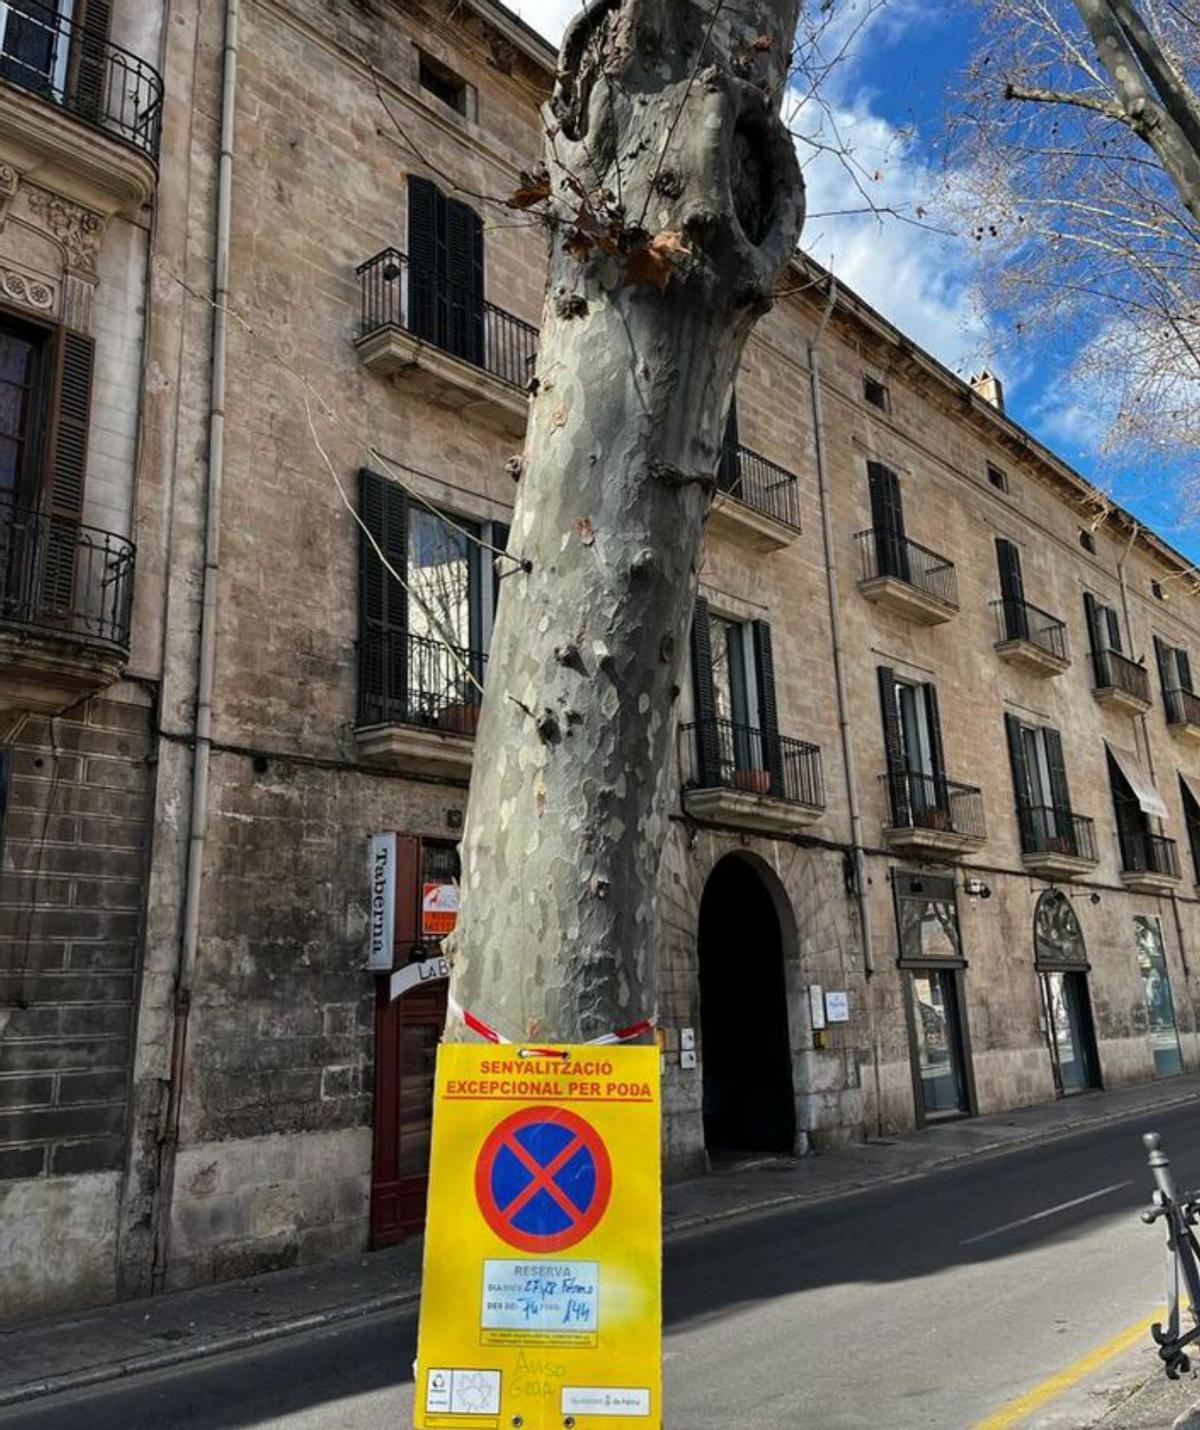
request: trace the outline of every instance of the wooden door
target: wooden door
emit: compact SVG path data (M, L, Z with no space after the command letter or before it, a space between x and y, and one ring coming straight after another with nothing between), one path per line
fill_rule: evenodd
M391 1245L423 1229L427 1193L436 1052L445 1025L448 985L443 981L422 983L394 1000L390 996L391 974L381 974L376 978L374 1132L370 1235L372 1249ZM394 965L397 969L438 955L442 933L449 930L422 916L422 893L427 886L453 882L458 869L455 844L398 834L394 942Z

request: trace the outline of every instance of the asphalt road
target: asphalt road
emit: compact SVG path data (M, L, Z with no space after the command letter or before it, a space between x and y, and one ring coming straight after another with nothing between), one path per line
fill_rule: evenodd
M823 1430L910 1430L974 1426L1153 1311L1163 1300L1163 1234L1138 1222L1150 1188L1138 1119L824 1205L795 1208L706 1229L669 1245L666 1252L666 1403L670 1430L763 1430L799 1426ZM232 1430L237 1427L284 1427L289 1430L398 1430L411 1424L415 1313L390 1314L0 1414L1 1430ZM1182 1184L1200 1185L1200 1104L1172 1112L1161 1130ZM1056 1401L1025 1424L1087 1424Z

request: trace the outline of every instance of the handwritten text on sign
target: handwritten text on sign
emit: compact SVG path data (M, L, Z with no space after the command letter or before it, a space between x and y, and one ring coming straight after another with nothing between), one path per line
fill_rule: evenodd
M516 1339L511 1333L534 1340L567 1336L594 1336L598 1328L599 1266L595 1261L547 1261L487 1259L484 1264L482 1318L485 1345L489 1340L488 1332L506 1332L502 1340Z

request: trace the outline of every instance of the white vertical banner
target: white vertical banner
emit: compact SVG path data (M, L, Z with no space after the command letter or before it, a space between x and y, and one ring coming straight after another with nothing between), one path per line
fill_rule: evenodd
M366 967L371 970L390 973L393 967L396 902L396 873L397 859L396 834L375 834L370 838L369 861L370 900Z

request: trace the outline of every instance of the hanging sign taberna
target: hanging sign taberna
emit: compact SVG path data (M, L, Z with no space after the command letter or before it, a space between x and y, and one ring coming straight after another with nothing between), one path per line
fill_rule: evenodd
M508 1046L441 1045L438 1055L415 1401L416 1430L661 1430L661 1205L659 1051L656 1046L520 1048Z

